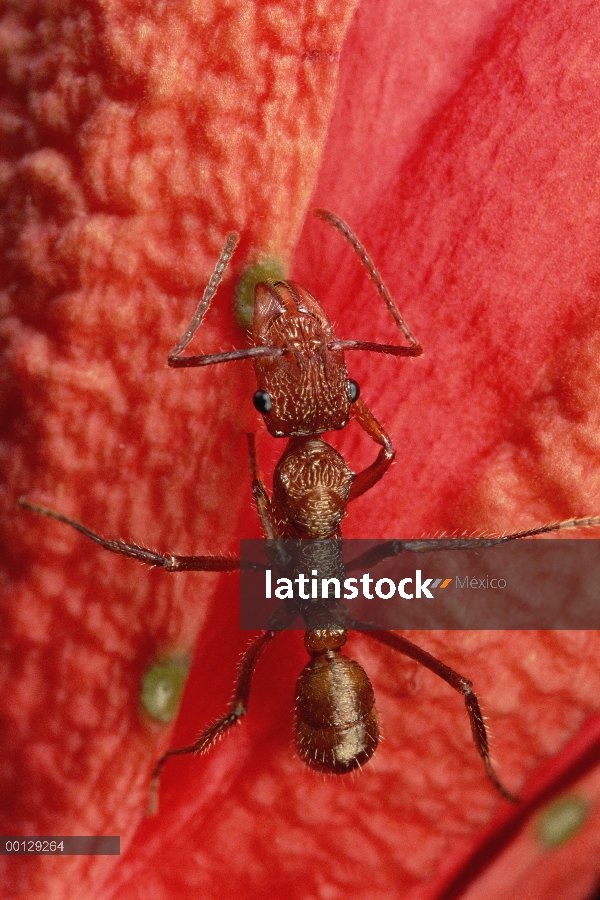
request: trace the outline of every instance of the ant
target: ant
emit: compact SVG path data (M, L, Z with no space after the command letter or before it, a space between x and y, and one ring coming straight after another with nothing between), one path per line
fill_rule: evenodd
M261 283L256 286L253 326L254 347L218 354L182 357L209 307L239 238L230 234L190 326L167 359L171 368L194 367L246 358L253 358L258 387L253 400L272 435L290 440L275 470L271 499L259 473L253 434L248 437L254 499L266 540L294 538L312 541L341 541L340 527L349 503L372 488L393 462L394 450L387 434L360 398L358 385L347 377L343 350L359 349L405 356L421 356L422 348L409 331L367 253L346 224L328 211L318 210L314 213L337 228L354 247L410 347L338 340L320 304L302 287L292 282ZM310 767L326 773L345 774L365 764L377 749L379 732L373 689L364 668L341 652L347 637L346 627L312 628L307 624L304 641L310 660L298 678L296 696L296 744L299 757ZM464 697L474 742L491 781L505 799L517 801L496 776L490 758L487 732L472 682L396 632L372 630L367 636L400 652L428 668ZM152 775L150 811L155 812L159 778L165 763L173 756L205 752L246 714L254 671L259 658L279 632L269 629L254 640L242 657L233 698L227 713L207 728L192 745L167 751L159 760ZM235 571L241 563L228 557L161 554L118 540L105 539L73 519L21 497L20 507L66 523L108 550L172 571ZM340 454L319 436L326 431L344 428L351 417L382 447L375 463L355 475ZM550 525L499 538L448 540L424 543L419 541L391 542L389 553L490 545L567 528L600 524L600 519L581 519Z

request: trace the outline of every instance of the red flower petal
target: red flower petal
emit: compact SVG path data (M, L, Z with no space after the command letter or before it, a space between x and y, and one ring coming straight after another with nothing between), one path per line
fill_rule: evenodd
M594 471L595 385L593 342L596 198L596 15L590 3L561 8L516 3L513 14L486 42L491 20L480 11L459 70L440 80L436 102L460 88L429 121L429 131L418 139L419 114L390 121L387 142L366 133L359 153L348 153L346 116L332 129L324 174L351 158L352 171L339 178L339 203L320 193L318 199L350 220L364 240L427 352L425 361L351 360L364 394L395 439L401 461L379 487L351 507L346 535L363 536L506 528L599 510ZM432 896L421 885L467 849L498 803L472 746L461 700L411 664L354 637L351 645L372 676L387 739L359 780L322 779L301 767L289 748L291 687L305 657L297 636L283 635L260 667L248 721L205 760L185 759L164 773L160 818L143 823L136 841L103 894L110 897L212 895L271 896ZM232 484L197 470L195 459L217 459L232 443L233 372L215 374L205 412L212 431L201 439L181 418L166 415L178 373L157 374L182 315L152 328L164 311L164 297L146 299L140 323L153 332L132 376L123 365L144 343L104 337L106 297L100 294L73 345L83 347L86 332L92 348L76 362L79 373L90 356L99 360L87 391L102 388L103 360L123 359L101 394L109 415L125 420L128 446L138 446L154 495L171 497L175 477L205 506L201 534L226 535L221 497L236 495L244 454L227 460ZM597 635L425 635L422 643L474 679L489 715L503 777L513 787L563 745L598 704ZM100 606L130 623L148 584L157 592L126 646L104 648L134 661L114 672L100 654L96 674L112 691L97 703L107 720L88 724L88 735L110 741L92 797L103 795L100 812L117 828L142 806L151 741L131 714L122 727L116 687L131 684L154 648L139 648L150 632L179 647L190 628L193 600L206 595L205 575L176 582L181 605L169 603L164 573L149 573L83 549L75 536L56 536L59 546L78 546L77 584L88 584L92 571L116 574L127 603L112 584ZM371 287L357 281L358 265L337 235L312 222L299 250L297 276L336 313L344 337L384 337L392 329ZM188 742L226 703L237 655L246 638L235 638L235 589L230 586L206 618L175 743ZM171 538L200 533L172 501L159 519L128 518L122 512L123 489L79 461L78 493L89 492L77 511L94 528L172 549ZM63 378L64 407L101 424L79 444L81 453L98 448L113 462L118 448L107 454L103 415ZM146 254L167 280L165 292L185 293L196 272L181 274L179 257L161 255L160 232ZM80 734L87 709L77 705L81 682L67 698L56 696L62 718L48 716L47 733ZM380 33L393 45L403 19L372 16L369 3L361 9L365 40L381 49ZM33 229L27 244L48 284L63 276L44 252L54 233ZM28 748L33 789L22 808L36 810L35 788L44 783L62 785L65 776L39 773L52 754ZM184 408L196 427L207 381L181 372ZM374 449L351 429L336 439L354 467L373 458ZM40 644L58 655L42 618L48 607L28 594L27 629L38 626ZM37 457L38 472L48 472L43 498L71 509L53 490L64 479ZM37 711L35 673L22 681L23 723ZM407 118L414 122L411 159L398 169L406 150L392 139ZM147 505L138 477L125 456L118 466L129 479L132 502ZM68 620L53 620L57 631L78 622L94 629L87 607L71 605ZM189 446L190 468L175 470L165 451ZM50 545L48 522L28 525L43 553ZM62 303L58 324L81 316L79 302ZM434 92L423 91L421 123L437 108ZM42 437L63 434L46 414L38 420ZM366 66L358 31L354 34L357 79ZM44 375L43 347L25 358ZM393 109L394 83L381 93L381 108ZM70 766L88 763L78 747L71 747ZM64 664L47 681L53 686L65 684ZM101 255L106 226L94 232L96 253ZM378 53L378 73L388 72L389 55ZM132 262L124 233L121 266ZM205 259L216 252L217 238L201 250ZM437 16L432 32L451 31ZM121 821L111 812L116 800L122 801ZM78 821L99 830L92 815ZM272 248L263 232L256 245ZM140 398L140 371L147 385ZM142 422L149 439L140 442Z
M564 255L576 226L578 247L595 246L588 173L598 166L593 156L594 117L583 113L595 102L581 45L582 8L566 23L557 10L520 8L479 51L472 73L439 115L391 187L364 192L363 183L376 183L378 157L390 149L367 140L352 158L355 171L343 181L348 203L332 203L326 174L315 203L332 206L353 223L379 265L410 324L426 346L425 361L351 360L365 397L395 437L400 462L372 494L352 506L345 531L351 536L502 530L598 510L600 497L589 478L568 478L590 452L596 413L585 375L594 359L590 351L582 354L576 390L564 389L595 310L586 252ZM166 816L160 838L166 862L156 874L156 849L145 826L115 896L130 897L142 866L166 894L185 891L184 884L198 885L207 897L219 892L225 870L229 893L245 896L289 895L434 896L442 888L434 873L455 867L499 802L482 773L460 701L432 677L390 653L376 652L358 636L352 642L375 683L386 740L359 780L345 784L320 782L292 762L280 718L288 714L291 684L302 663L297 641L286 635L261 664L249 721L215 756L164 777L174 786L202 782L197 794L185 794ZM422 643L475 680L487 711L503 778L515 788L542 761L557 751L596 708L598 635L423 635ZM384 338L392 332L386 313L346 246L320 223L308 222L297 256L296 276L335 310L344 337ZM348 155L349 116L342 95L338 105L345 111L331 132L323 173L338 171ZM374 450L354 428L336 439L356 467L373 458ZM549 429L561 434L562 469L548 464ZM564 81L574 80L566 104L559 99ZM570 441L569 422L578 424L581 440ZM592 859L573 844L579 867ZM518 826L518 811L509 811L511 834ZM194 735L195 709L182 741ZM360 214L367 200L372 211L361 226Z
M4 342L8 345L4 381L4 433L5 509L12 529L5 582L10 594L3 634L5 646L3 832L8 833L121 833L124 849L148 802L148 774L170 740L169 730L149 722L140 709L141 678L157 657L191 653L216 577L169 578L94 549L73 531L16 510L20 493L76 516L100 532L176 552L235 550L241 497L248 496L248 463L243 431L249 427L247 388L250 370L240 366L199 379L166 370L166 355L189 320L199 290L212 271L226 231L236 226L244 235L234 267L238 272L260 252L287 258L295 244L316 175L334 97L339 50L355 4L280 4L277 9L249 3L134 5L125 2L75 5L34 1L3 8L0 35L6 95L3 108L4 148ZM97 888L115 859L8 860L3 856L12 896L85 896ZM243 345L243 332L233 324L226 290L203 336L206 347Z

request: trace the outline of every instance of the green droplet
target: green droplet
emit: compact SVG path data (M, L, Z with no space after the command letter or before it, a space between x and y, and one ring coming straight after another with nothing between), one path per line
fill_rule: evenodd
M589 805L583 798L572 796L562 798L554 802L543 811L537 826L537 833L540 840L544 845L550 848L558 847L574 836L579 830L587 818L589 811Z
M163 659L153 664L144 676L142 684L141 699L145 711L155 720L165 723L170 722L176 717L191 662L187 657L174 657Z
M255 286L261 282L278 281L286 279L286 267L282 261L275 257L266 257L243 272L235 288L235 307L237 319L242 326L248 328L252 326Z

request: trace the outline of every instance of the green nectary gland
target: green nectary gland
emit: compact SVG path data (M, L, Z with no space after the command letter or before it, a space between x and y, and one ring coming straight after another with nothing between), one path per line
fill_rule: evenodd
M548 806L542 813L537 825L537 835L542 844L549 848L555 848L565 843L577 833L587 818L589 811L589 803L581 797L569 796L560 799Z
M252 326L254 303L254 293L256 285L262 282L269 282L285 280L287 273L286 267L283 261L275 257L266 257L243 272L236 285L234 295L236 316L240 324L247 329Z
M152 664L143 677L141 692L141 702L145 712L154 720L164 723L170 722L176 717L190 666L191 660L185 657L173 657L162 659Z

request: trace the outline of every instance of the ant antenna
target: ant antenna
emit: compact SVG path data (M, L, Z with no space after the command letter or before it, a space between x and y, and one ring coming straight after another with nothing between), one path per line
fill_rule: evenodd
M413 335L404 321L399 311L368 253L349 226L341 219L330 211L319 208L312 211L314 216L328 223L341 233L352 246L386 304L390 313L407 340L415 347L420 347L419 343Z
M214 271L205 289L201 300L188 328L176 346L169 355L169 359L179 356L192 339L202 320L207 311L221 281L226 268L239 241L239 234L231 231L227 236L226 241Z

